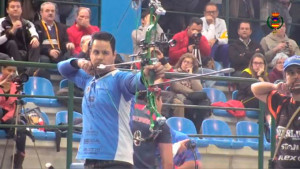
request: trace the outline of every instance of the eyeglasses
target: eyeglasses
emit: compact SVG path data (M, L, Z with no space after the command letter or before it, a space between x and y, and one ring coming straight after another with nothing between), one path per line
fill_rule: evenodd
M253 62L253 65L263 65L265 63L263 62Z
M192 65L192 62L184 60L182 63L190 65Z
M212 15L217 13L219 11L205 11L205 13L209 14L213 14Z

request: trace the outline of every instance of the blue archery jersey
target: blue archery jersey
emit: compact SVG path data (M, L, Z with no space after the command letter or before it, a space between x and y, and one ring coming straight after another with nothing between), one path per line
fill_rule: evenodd
M58 68L60 73L69 80L73 81L76 85L84 90L84 96L82 101L83 121L83 129L78 152L77 159L87 159L110 160L114 160L127 162L133 164L133 139L130 127L131 114L134 112L134 101L133 97L136 90L146 89L141 82L141 73L133 74L129 72L124 72L117 70L111 72L100 78L96 79L83 71L83 70L74 68L70 63L73 60L71 59L58 63Z

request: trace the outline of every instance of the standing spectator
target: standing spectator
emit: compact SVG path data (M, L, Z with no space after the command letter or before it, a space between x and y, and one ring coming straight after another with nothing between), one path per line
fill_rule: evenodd
M6 10L8 14L8 16L0 19L0 51L7 54L17 61L22 61L39 62L40 57L39 38L38 34L33 24L29 21L21 18L22 11L21 4L20 0L9 0ZM27 72L31 76L35 70L35 69L28 69Z
M203 23L201 19L196 17L192 17L190 21L189 25L186 29L186 30L180 32L174 35L172 39L176 40L176 42L177 42L175 46L170 48L169 50L169 54L170 64L173 65L177 64L178 61L181 56L186 53L192 53L195 48L195 43L197 42L199 46L198 47L200 51L202 63L203 66L205 61L205 60L209 60L211 51L211 48L207 40L204 36L199 37L200 34L202 30L202 27Z
M51 2L44 2L41 6L41 10L40 12L41 16L41 20L35 23L37 29L40 37L41 49L41 62L50 63L56 63L60 61L68 59L71 55L70 56L70 51L74 50L74 45L73 43L69 43L68 36L65 25L61 24L62 23L55 22L55 6L56 5Z
M69 2L68 4L66 3L60 3L58 2L57 4L55 21L61 23L66 24L64 25L70 26L75 22L76 14L78 10L78 5L72 4L71 4L72 2L77 3L81 1L79 0L64 0L65 2Z
M147 30L149 25L150 25L150 11L148 10L146 10L142 12L141 17L141 25L137 30L133 30L132 35L131 34L133 42L134 54L139 54L137 53L142 52L142 48L140 47L141 43L142 45L141 40L145 39ZM151 40L153 41L157 41L160 40L161 37L164 32L163 31L161 27L157 24L155 35ZM152 18L155 19L155 18L156 17ZM165 36L162 37L165 38Z
M90 23L91 11L89 8L84 7L80 7L78 10L77 14L76 21L72 26L67 29L67 31L69 38L70 42L72 42L75 46L74 54L78 55L81 51L82 50L81 48L80 41L81 43L81 38L86 35L91 35L95 32L99 32L100 31L99 27L91 25Z
M247 78L253 78L257 79L262 82L269 82L268 77L266 59L265 61L264 55L263 55L259 53L255 53L251 59L249 63L249 67L242 71L242 75L240 76ZM237 100L239 100L243 103L246 108L259 108L259 103L258 99L255 98L251 90L251 84L247 83L240 83L237 87L238 91Z
M239 25L238 31L239 39L237 40L233 43L229 45L229 54L231 67L235 69L235 71L234 75L236 76L240 76L242 71L246 68L248 67L250 60L254 53L258 52L263 53L263 50L259 44L251 40L250 37L252 33L252 30L250 22L244 21L242 21Z
M150 70L155 71L155 79L163 77L164 73L163 66L159 63L144 67L144 76L140 73L134 74L117 70L114 66L108 66L103 69L98 69L98 64L109 65L114 63L116 56L115 45L116 41L112 34L105 32L96 32L92 37L89 55L90 60L72 58L68 60L58 63L58 69L61 74L69 80L73 81L76 85L84 90L84 95L82 100L83 118L83 127L82 136L77 156L78 159L85 159L85 167L90 169L107 168L118 168L131 169L133 166L133 139L130 127L130 117L133 112L133 98L136 91L145 90L145 87L141 79L142 77L149 78L149 74Z
M268 78L269 76L269 80L272 84L273 83L277 80L284 80L283 74L284 74L283 70L284 66L283 68L284 61L289 57L286 54L282 53L277 53L273 60L272 60L271 64L273 67L272 71L269 75Z
M156 152L158 148L161 159L161 163L164 169L172 169L173 164L172 151L172 141L171 136L170 129L166 123L158 128L161 132L151 138L150 137L152 134L150 130L150 120L144 120L150 118L150 111L146 108L147 100L146 96L147 92L141 91L139 94L137 103L135 105L135 110L133 114L132 121L132 129L134 140L134 157L133 155L134 163L134 168L139 169L153 168L157 167L155 162ZM158 112L161 113L162 107L162 99L160 91L156 92L155 99L155 104L156 102Z
M298 157L300 156L299 152L298 147L300 147L299 130L299 112L295 111L299 110L300 96L299 86L300 82L300 56L293 56L284 61L284 74L286 78L286 82L282 82L278 84L274 84L265 82L254 83L251 87L253 92L256 98L257 98L266 104L272 116L276 119L275 123L276 127L276 143L278 148L278 152L275 156L272 168L277 169L295 169L299 168L300 164ZM291 125L288 127L287 125L294 114L295 114L295 118L291 121ZM287 93L287 92L292 94L288 96L279 93ZM282 140L281 145L279 142L280 138ZM283 133L285 129L286 131L285 136ZM290 148L291 144L294 148Z
M271 33L262 39L260 43L265 53L266 61L267 59L268 64L270 63L277 53L282 52L289 56L298 55L300 55L299 47L295 41L289 38L288 37L286 34L286 29L285 22L280 29L276 30L276 33L271 32Z

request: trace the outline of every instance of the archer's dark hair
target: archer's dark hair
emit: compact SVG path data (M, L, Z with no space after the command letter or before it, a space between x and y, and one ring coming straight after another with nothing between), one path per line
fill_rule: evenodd
M195 23L198 25L203 25L203 21L198 17L192 17L189 22L189 25L187 26L191 26L194 22Z
M102 32L97 32L92 35L92 38L90 42L90 48L92 44L93 44L94 40L100 40L109 42L111 46L113 54L115 51L115 49L116 41L114 37L111 33L100 31Z

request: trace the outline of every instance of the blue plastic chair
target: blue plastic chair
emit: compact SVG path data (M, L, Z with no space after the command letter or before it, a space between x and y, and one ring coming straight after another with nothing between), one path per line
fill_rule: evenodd
M197 134L197 132L194 124L191 120L181 117L172 117L168 119L167 119L166 123L167 123L169 127L176 131L178 131L188 135L189 134ZM208 145L208 144L207 140L201 139L197 137L190 137L190 139L195 141L197 145L197 147L207 147Z
M0 139L5 138L6 138L6 132L4 130L0 130Z
M56 125L63 124L67 124L68 122L68 111L59 111L61 112L57 112L56 115ZM73 140L76 141L80 141L81 137L81 134L75 133L73 133ZM79 113L74 111L73 114L73 121L76 118L82 118L82 114Z
M224 121L211 119L207 119L203 121L202 128L202 133L205 135L227 135L231 136L232 134L230 129L228 125ZM244 146L243 142L239 141L235 141L234 139L230 138L225 138L209 137L203 138L207 140L208 140L209 144L211 144L215 145L220 148L237 149L239 149L243 147Z
M246 111L246 116L250 118L253 118L258 119L259 115L259 112L255 111ZM239 90L235 90L234 92L233 90L232 97L233 100L239 100L237 99L238 91Z
M36 140L55 140L56 136L55 132L49 131L44 131L37 129L39 128L34 128L30 131L32 131L32 133ZM41 113L42 117L44 121L44 125L49 125L50 123L49 124L49 119L46 113L42 112Z
M236 129L237 135L250 136L258 136L259 134L259 127L257 123L248 121L241 121L236 124ZM238 140L244 142L245 146L248 146L252 148L253 149L258 150L258 138L238 138ZM268 143L264 134L264 149L266 150L270 150L270 143Z
M66 79L64 79L60 81L59 88L61 89L67 87L68 87L68 80Z
M41 77L30 77L28 81L24 85L24 91L26 95L32 95L55 96L55 95L52 84L51 83L49 80ZM59 101L58 103L57 99L47 98L24 98L24 101L28 102L32 102L39 106L50 107L55 107L60 106Z
M212 103L218 102L222 101L220 102L227 102L227 100L225 94L221 91L217 89L213 88L203 88L204 93L205 92ZM219 109L213 109L213 114L217 116L231 117L235 117L229 113L225 110Z

